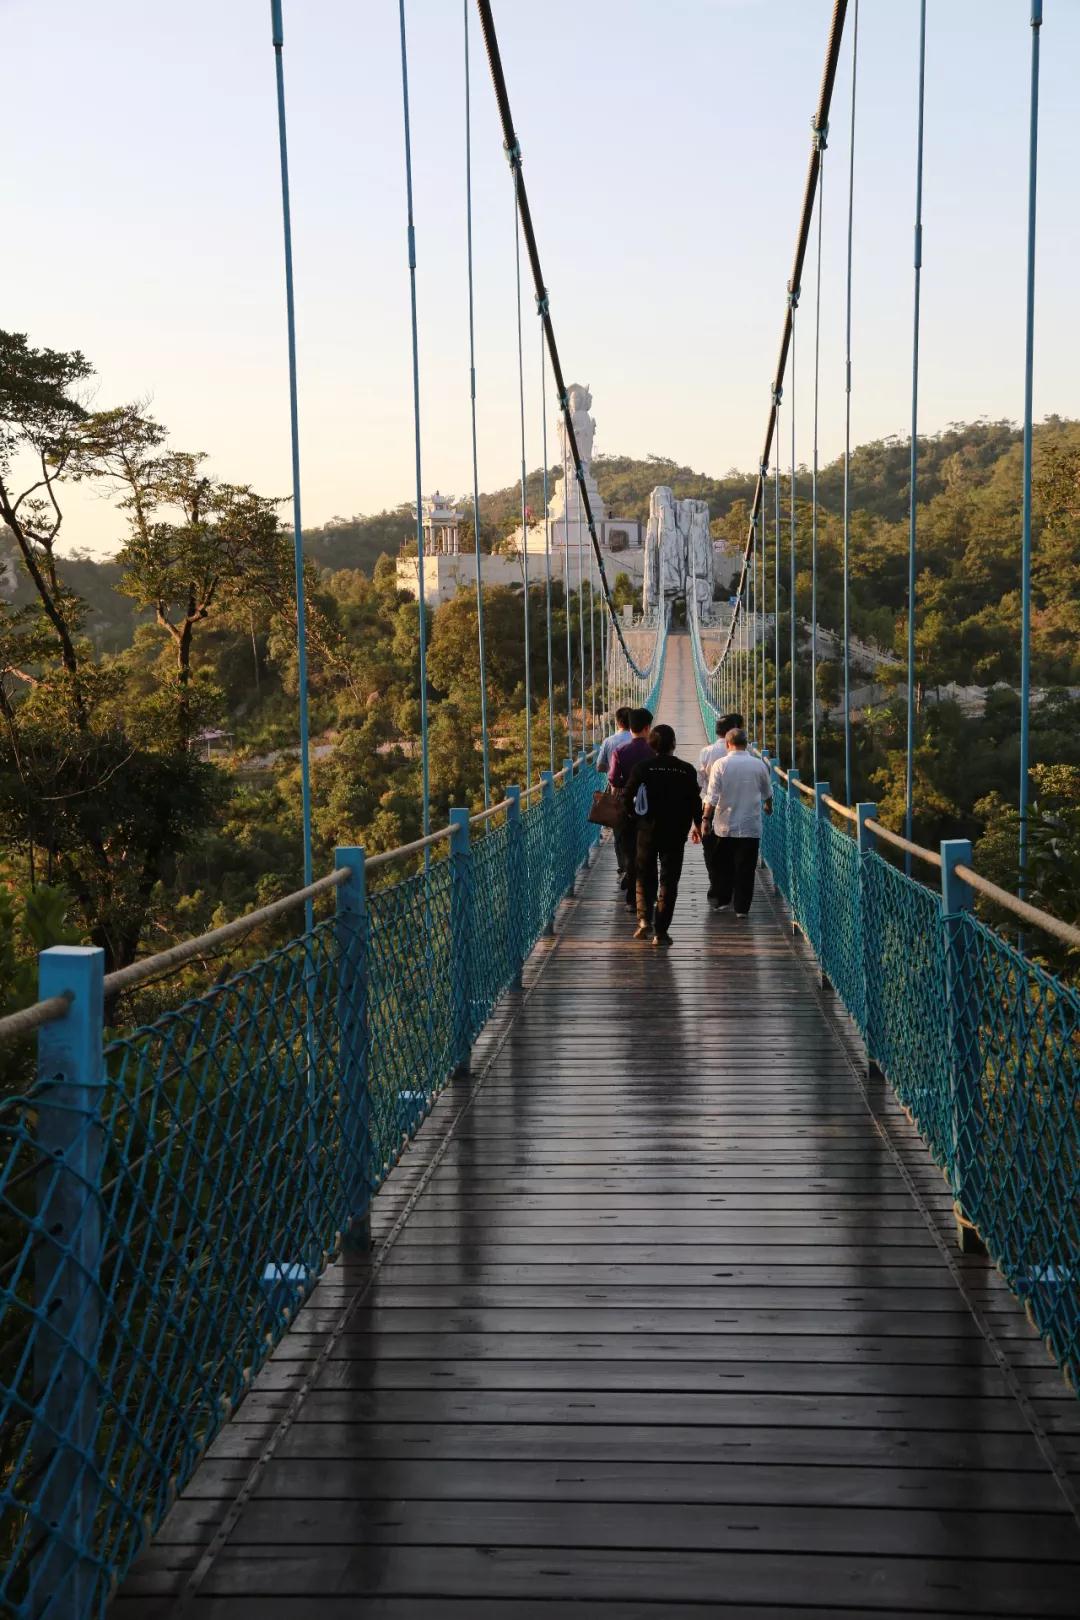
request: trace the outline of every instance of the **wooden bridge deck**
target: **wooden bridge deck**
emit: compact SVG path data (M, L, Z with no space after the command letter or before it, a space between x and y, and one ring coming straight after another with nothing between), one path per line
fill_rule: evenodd
M1069 1503L1080 1452L1078 1409L1002 1283L984 1262L954 1253L945 1184L885 1089L864 1083L855 1046L766 883L749 922L708 914L700 856L691 849L668 954L632 943L608 846L481 1045L473 1080L452 1086L378 1200L375 1263L342 1262L329 1273L113 1606L127 1620L186 1614L201 1620L298 1620L311 1615L388 1620L690 1615L1075 1616L1080 1610L1080 1532ZM672 638L663 708L690 752L701 744L685 640Z

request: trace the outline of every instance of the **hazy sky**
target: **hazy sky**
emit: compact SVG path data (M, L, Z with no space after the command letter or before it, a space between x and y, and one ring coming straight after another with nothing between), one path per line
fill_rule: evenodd
M661 453L713 474L758 463L831 6L823 0L498 0L494 7L566 377L593 386L598 452ZM5 230L2 321L42 345L82 348L98 369L98 403L148 396L179 447L209 451L216 473L285 496L290 485L279 181L269 0L0 0L5 89L0 108ZM296 251L304 522L388 507L412 496L413 462L400 70L396 0L286 0L286 64ZM929 0L922 427L1021 413L1029 0ZM917 0L861 0L856 176L854 439L908 433ZM462 4L457 0L407 0L418 250L424 488L463 492L470 483L465 265ZM1080 413L1075 267L1080 257L1074 98L1080 67L1080 3L1046 0L1040 185L1036 413ZM471 11L481 488L510 484L519 467L511 185L475 13ZM825 172L821 437L823 459L842 447L842 334L851 40L838 79ZM810 251L798 334L799 453L809 456L813 255ZM82 497L73 506L67 543L111 550L120 521L102 501ZM531 291L526 287L528 463L540 461L539 341Z

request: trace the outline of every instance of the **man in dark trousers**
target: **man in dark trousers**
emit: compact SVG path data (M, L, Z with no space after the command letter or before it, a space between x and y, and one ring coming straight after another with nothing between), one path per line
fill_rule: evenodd
M704 796L703 837L715 837L715 863L718 909L724 910L734 902L735 916L746 919L753 900L756 867L762 832L762 814L772 814L772 784L769 769L760 758L749 752L746 730L732 729L726 738L727 757L713 764Z
M624 790L625 825L635 839L637 929L634 938L645 939L652 930L654 946L670 946L670 925L674 911L688 833L694 843L699 842L702 807L695 766L674 756L676 738L672 727L662 724L653 727L648 737L654 756L637 763Z
M698 765L698 781L700 789L704 797L713 764L727 755L727 733L733 729L744 729L743 716L736 711L718 717L716 723L716 741L701 750ZM718 896L725 882L719 871L720 854L718 848L720 840L712 833L706 836L703 831L702 851L709 879L707 898L709 905L714 909L720 909Z
M652 722L652 714L646 707L631 709L629 716L630 739L614 750L609 771L609 785L612 792L622 793L637 763L653 758L649 740L649 732ZM616 852L627 906L633 912L636 908L635 842L633 830L628 828L625 816L622 823L615 831Z

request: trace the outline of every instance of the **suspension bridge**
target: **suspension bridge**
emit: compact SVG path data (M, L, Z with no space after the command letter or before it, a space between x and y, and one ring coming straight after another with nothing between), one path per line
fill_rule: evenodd
M662 611L630 648L613 607L574 431L490 3L478 7L551 377L581 498L596 637L567 648L569 758L554 757L550 555L544 559L547 647L526 649L526 672L548 681L547 737L528 734L524 783L494 787L483 699L484 800L433 826L429 796L423 582L420 589L422 838L377 856L348 847L317 877L311 849L295 361L281 6L271 9L280 126L292 393L305 869L298 891L223 928L106 976L99 949L60 946L41 953L38 1002L0 1022L0 1041L38 1040L37 1080L0 1113L0 1372L4 1611L32 1619L362 1616L644 1615L1075 1616L1080 1565L1080 994L1038 961L1040 937L1080 944L1076 929L987 881L960 838L929 850L912 839L913 647L909 640L907 816L903 832L851 797L850 736L843 790L818 777L816 693L800 726L795 691L780 692L782 607L796 635L796 560L814 559L817 533L781 532L779 420L841 48L857 53L858 5L834 4L757 490L721 656L709 663L691 591L684 631ZM689 853L671 952L644 951L627 929L611 846L588 819L603 718L622 702L647 703L692 758L731 707L741 708L774 780L758 902L748 922L708 911L704 867ZM242 941L259 922L295 917L295 937L141 1028L105 1028L105 1001ZM1030 610L1031 357L1040 4L1032 5L1030 251L1021 589ZM419 382L404 3L400 6L420 524ZM910 624L916 616L918 305L915 293ZM981 895L1017 917L1027 949L1012 944L976 914ZM482 557L475 595L483 671ZM816 601L806 650L816 682Z

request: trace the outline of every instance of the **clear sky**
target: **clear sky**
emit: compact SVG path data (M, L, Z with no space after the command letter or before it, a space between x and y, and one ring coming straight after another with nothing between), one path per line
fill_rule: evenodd
M831 7L829 0L495 0L494 8L566 377L592 385L598 451L665 454L712 474L758 464ZM284 496L290 486L278 157L269 0L0 0L4 174L3 322L43 345L82 348L99 370L98 403L148 396L179 447L206 450L218 475ZM395 0L285 0L301 396L303 509L308 525L409 500L414 490L400 68ZM921 427L930 432L953 420L1021 414L1029 18L1028 0L929 0ZM854 440L908 433L918 0L861 0L856 176ZM459 0L407 0L418 256L424 488L463 493L470 484L465 266L462 5ZM1074 94L1080 71L1080 3L1046 0L1040 176L1036 413L1080 414L1080 362L1075 283L1080 244ZM511 484L519 466L511 185L475 13L471 10L481 488ZM824 189L821 456L833 457L843 444L842 333L851 41L837 83ZM809 253L798 339L799 448L809 457L813 255ZM73 504L67 543L112 550L119 521L103 501L83 497ZM532 294L526 285L528 465L540 462L539 350Z

